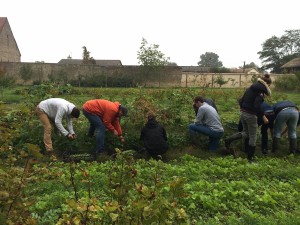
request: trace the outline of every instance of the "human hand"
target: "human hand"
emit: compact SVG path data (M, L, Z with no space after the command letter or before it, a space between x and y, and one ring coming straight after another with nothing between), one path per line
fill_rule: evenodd
M68 139L74 140L76 138L76 134L70 134L70 132L67 136Z
M123 144L125 141L123 136L120 136L120 140Z
M114 129L113 134L116 136L118 136L118 132L115 130Z

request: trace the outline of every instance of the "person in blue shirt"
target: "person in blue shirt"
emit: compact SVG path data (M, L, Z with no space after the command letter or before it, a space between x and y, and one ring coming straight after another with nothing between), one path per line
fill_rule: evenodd
M282 133L282 131L285 125L287 126L286 130L287 129L289 141L289 149L291 154L295 154L295 153L299 152L297 148L297 134L296 130L298 125L299 125L299 110L295 103L294 103L290 101L286 100L284 101L280 101L273 105L273 107L275 115L274 130L273 139L272 152L274 152L278 151L279 147L279 143Z

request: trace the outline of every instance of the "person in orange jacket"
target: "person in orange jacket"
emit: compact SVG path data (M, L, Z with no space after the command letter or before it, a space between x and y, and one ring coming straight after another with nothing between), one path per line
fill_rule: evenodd
M127 116L128 111L127 107L123 106L118 102L112 102L107 100L101 99L96 99L87 101L83 105L83 113L85 117L89 120L90 126L88 132L88 136L91 137L95 134L96 138L96 142L95 157L98 154L103 153L105 149L104 147L105 131L107 129L113 133L114 135L119 137L121 142L124 143L124 138L122 134L122 130L120 124L120 118L123 116Z

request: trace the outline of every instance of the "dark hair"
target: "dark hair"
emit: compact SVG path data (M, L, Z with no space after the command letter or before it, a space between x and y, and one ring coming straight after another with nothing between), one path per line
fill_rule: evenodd
M204 98L202 96L198 96L194 98L194 101L195 103L199 101L202 103L204 102Z
M269 86L272 82L272 81L269 74L264 74L264 77L261 79L264 80Z
M193 103L193 107L195 114L196 116L198 112L198 108L195 103Z
M79 118L80 114L80 110L78 108L74 107L71 113L71 115L75 118Z
M149 115L147 116L148 120L153 120L154 119L155 121L156 117L154 113L151 112L147 114Z
M124 106L120 105L119 109L121 110L122 114L122 116L127 116L128 112L128 108Z

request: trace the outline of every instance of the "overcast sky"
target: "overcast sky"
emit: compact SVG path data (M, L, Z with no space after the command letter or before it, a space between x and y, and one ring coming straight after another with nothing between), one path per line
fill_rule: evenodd
M0 17L7 17L22 56L20 61L27 62L43 61L47 63L56 63L61 59L70 56L74 59L82 59L83 46L86 46L94 59L110 59L121 60L123 65L138 65L137 55L143 36L149 44L158 44L161 52L173 62L180 66L196 66L201 54L208 52L213 52L219 55L219 59L226 68L242 66L244 61L248 63L253 62L260 66L258 51L262 50L262 42L273 36L282 36L286 30L295 29L300 29L299 0L181 0L61 0L2 0L0 7Z

